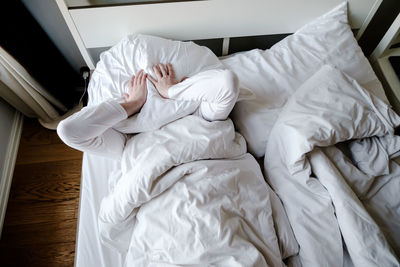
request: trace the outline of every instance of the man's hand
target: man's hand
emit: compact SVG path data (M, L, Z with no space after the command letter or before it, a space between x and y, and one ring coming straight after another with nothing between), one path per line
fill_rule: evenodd
M126 102L121 104L122 106L126 111L128 115L129 116L130 116L138 112L142 107L146 101L147 97L147 86L146 82L147 74L145 74L143 70L140 70L137 76L132 76L129 82L129 90L127 94L123 94Z
M170 98L168 96L168 89L179 82L176 79L172 64L168 63L166 66L160 63L154 66L153 65L153 70L156 76L156 79L152 77L149 74L148 78L154 85L162 97L166 98Z

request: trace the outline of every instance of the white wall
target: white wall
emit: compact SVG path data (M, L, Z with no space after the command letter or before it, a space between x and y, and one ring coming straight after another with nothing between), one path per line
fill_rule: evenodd
M84 61L62 16L55 1L53 0L21 0L25 6L33 16L66 59L76 72L79 72L80 67L87 65Z
M1 98L0 99L0 239L1 237L1 233L6 211L9 193L17 154L22 128L23 116Z
M16 110L7 103L1 98L0 99L0 173L3 170L4 166L5 158L10 155L6 155L7 150L8 148L12 126L14 122L15 114ZM0 180L2 178L0 174L0 176Z

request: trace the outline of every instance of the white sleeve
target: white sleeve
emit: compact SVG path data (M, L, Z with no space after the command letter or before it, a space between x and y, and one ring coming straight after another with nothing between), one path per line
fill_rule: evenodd
M168 92L169 98L190 101L196 101L201 102L198 111L203 118L210 121L217 120L225 120L228 116L236 102L239 93L238 84L238 78L232 71L228 70L215 69L202 72L179 83L169 88Z
M57 128L57 132L59 136L65 143L73 148L80 150L84 152L88 152L116 159L120 159L126 142L126 135L117 131L112 128L115 124L127 118L127 114L124 108L115 100L110 100L93 106L85 107L80 111L74 114L60 122Z

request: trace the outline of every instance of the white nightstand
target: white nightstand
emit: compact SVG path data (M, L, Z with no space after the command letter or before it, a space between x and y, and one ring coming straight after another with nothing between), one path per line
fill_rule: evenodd
M371 55L369 59L378 77L381 81L385 89L387 95L395 111L400 114L400 80L398 76L400 74L395 72L393 66L389 60L390 57L391 60L396 59L398 65L399 64L400 54L400 13L394 21L384 36Z

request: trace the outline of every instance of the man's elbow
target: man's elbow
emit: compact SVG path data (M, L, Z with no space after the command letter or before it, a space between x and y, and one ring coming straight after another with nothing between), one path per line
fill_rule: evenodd
M79 137L78 135L77 137L77 130L76 126L73 121L67 118L63 120L58 124L57 129L57 133L61 140L66 144L72 147L74 147L79 146L79 145L81 141Z

